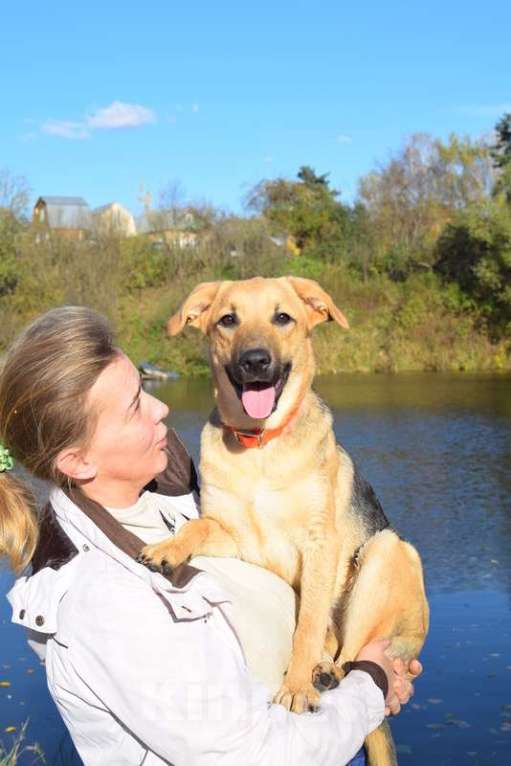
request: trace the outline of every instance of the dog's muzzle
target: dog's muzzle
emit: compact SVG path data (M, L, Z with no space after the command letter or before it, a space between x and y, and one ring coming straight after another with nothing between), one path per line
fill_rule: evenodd
M225 367L227 375L237 394L247 415L258 420L268 418L276 408L291 369L291 363L283 364L273 359L271 353L265 348L253 348L241 352L236 361Z
M261 348L246 350L239 357L237 366L240 372L239 376L243 383L258 382L264 382L268 379L269 381L273 377L272 370L272 358L268 350Z

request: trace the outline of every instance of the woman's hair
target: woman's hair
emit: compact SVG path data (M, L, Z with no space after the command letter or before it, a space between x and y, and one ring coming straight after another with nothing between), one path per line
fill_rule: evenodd
M65 306L49 311L37 319L24 330L8 350L0 371L0 442L9 450L12 457L37 477L63 486L69 480L56 468L56 457L67 447L87 444L95 428L97 414L86 407L87 394L100 374L115 358L119 351L113 344L112 331L106 318L86 307ZM0 554L8 557L14 570L18 572L24 569L31 560L38 538L38 527L31 493L8 471L0 474Z

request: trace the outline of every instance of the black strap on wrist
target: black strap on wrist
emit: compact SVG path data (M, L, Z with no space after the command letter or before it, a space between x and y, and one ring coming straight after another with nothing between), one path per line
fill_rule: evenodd
M342 667L346 675L353 670L361 670L369 674L375 683L381 690L385 698L387 697L388 689L388 682L386 673L380 665L375 662L367 660L362 660L358 661L345 662Z

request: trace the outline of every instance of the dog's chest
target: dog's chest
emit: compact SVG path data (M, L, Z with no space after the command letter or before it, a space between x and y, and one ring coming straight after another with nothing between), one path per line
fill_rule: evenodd
M250 536L239 538L243 558L251 558L254 562L272 570L292 584L296 583L301 567L301 553L306 530L297 517L297 508L291 509L289 501L289 492L276 490L261 480L254 488L252 497L246 499L246 514L250 520L252 531Z
M206 514L216 517L235 539L243 560L260 565L275 572L291 584L295 585L299 579L301 568L302 553L306 541L310 519L307 512L307 504L303 502L303 494L280 486L273 481L261 477L256 480L241 482L234 489L231 482L229 488L205 484L203 488L204 509Z
M303 526L299 519L299 509L290 500L290 491L276 488L269 483L262 480L254 484L252 492L245 495L244 504L255 523L266 536L285 535L298 544L300 536L300 530Z

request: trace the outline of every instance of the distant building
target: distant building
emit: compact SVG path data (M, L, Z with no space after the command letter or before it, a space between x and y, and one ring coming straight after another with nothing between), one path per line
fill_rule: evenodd
M78 239L82 239L91 227L92 223L91 212L88 205L84 199L79 197L51 196L39 197L34 206L32 218L33 224L49 232L54 231Z
M128 237L136 235L137 231L133 215L119 203L113 202L97 208L93 210L92 214L95 228L102 234Z
M194 247L198 244L199 238L198 231L200 223L192 211L182 210L147 210L137 219L137 228L138 232L147 236L151 241L169 245L176 245L181 248Z
M297 256L301 254L301 249L298 245L294 236L287 234L288 235L274 236L270 237L271 241L278 247L283 247L288 255Z

